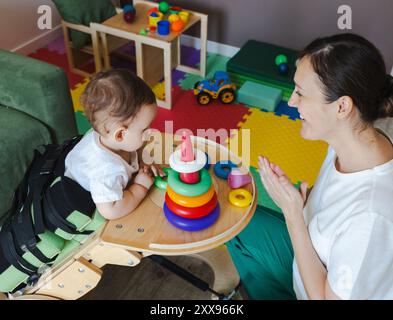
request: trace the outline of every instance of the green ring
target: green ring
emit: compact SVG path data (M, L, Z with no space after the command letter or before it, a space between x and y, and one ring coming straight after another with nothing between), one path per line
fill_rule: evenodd
M212 183L212 179L209 173L205 168L200 171L200 181L195 184L189 184L185 183L180 180L180 174L174 170L170 170L168 176L168 183L175 193L179 194L184 196L195 197L202 195L209 191Z
M163 179L164 178L160 176L156 176L155 178L154 176L154 185L158 188L164 190L166 190L168 183L168 181ZM165 167L161 169L163 170L163 171L168 177L168 174L171 169L166 167Z

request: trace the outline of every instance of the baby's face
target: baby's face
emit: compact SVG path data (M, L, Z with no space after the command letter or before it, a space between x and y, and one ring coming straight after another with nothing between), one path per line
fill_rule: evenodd
M157 112L157 108L155 104L150 104L148 105L144 105L139 111L135 117L127 122L127 120L122 133L122 139L120 142L114 135L112 139L116 139L116 144L120 149L124 151L131 152L136 150L140 148L143 144L143 135L146 130L149 129L150 125L155 118Z

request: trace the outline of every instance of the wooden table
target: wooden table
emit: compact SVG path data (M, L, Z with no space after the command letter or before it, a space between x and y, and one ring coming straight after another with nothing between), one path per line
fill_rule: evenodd
M135 42L137 75L143 79L151 86L156 84L164 78L165 84L165 100L158 100L158 105L171 110L172 104L172 97L171 93L172 83L172 79L171 72L173 68L186 72L199 75L204 77L206 73L207 27L207 23L208 19L207 15L187 10L190 14L188 22L183 30L179 32L171 31L168 36L161 36L154 32L150 32L145 36L139 34L141 29L148 27L148 16L147 11L158 4L146 1L134 0L134 6L137 12L136 17L133 23L125 23L122 12L116 15L100 24L91 22L93 50L95 58L96 70L99 71L103 68L100 57L100 49L104 59L105 69L110 68L109 56L106 35L110 35L130 40ZM194 68L180 64L180 60L181 54L180 37L187 29L200 22L200 68ZM101 42L97 40L101 36Z
M218 179L213 172L213 164L209 170L213 180L221 209L219 218L210 228L197 232L187 232L176 228L169 223L163 214L164 191L156 188L152 188L146 198L132 213L120 219L109 221L87 241L70 254L71 259L67 259L48 274L41 277L39 282L29 293L61 298L66 299L77 299L96 286L101 278L101 268L107 264L112 264L128 266L135 266L145 257L153 254L162 255L191 255L203 260L210 265L215 275L213 289L217 292L227 294L233 290L239 282L239 276L226 248L223 244L231 239L244 229L251 219L255 211L257 203L257 189L254 181L245 187L253 194L253 202L249 207L243 208L233 207L228 200L229 186L225 180ZM157 133L156 139L147 150L154 156L156 161L162 158L164 164L168 164L169 155L179 146L182 138L167 134ZM197 137L191 137L194 146L208 153L212 164L220 160L230 160L235 163L239 164L241 160L225 147L210 140Z

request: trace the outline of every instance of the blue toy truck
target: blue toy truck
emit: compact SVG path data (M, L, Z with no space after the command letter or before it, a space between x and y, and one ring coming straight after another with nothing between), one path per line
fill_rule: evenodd
M213 79L205 79L201 81L196 82L194 86L194 95L196 96L197 100L200 105L206 105L210 103L211 99L215 99L219 98L222 103L227 104L234 102L235 98L235 93L236 87L231 81L229 76L227 72L221 71L217 71L214 75Z

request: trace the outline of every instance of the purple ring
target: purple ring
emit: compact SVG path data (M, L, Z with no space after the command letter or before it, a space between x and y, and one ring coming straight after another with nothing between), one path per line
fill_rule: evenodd
M177 228L187 231L199 231L205 229L209 227L215 223L219 216L220 210L220 206L217 202L217 205L210 214L201 218L193 219L189 219L181 217L172 212L167 206L165 202L164 205L163 210L166 217L171 224Z

